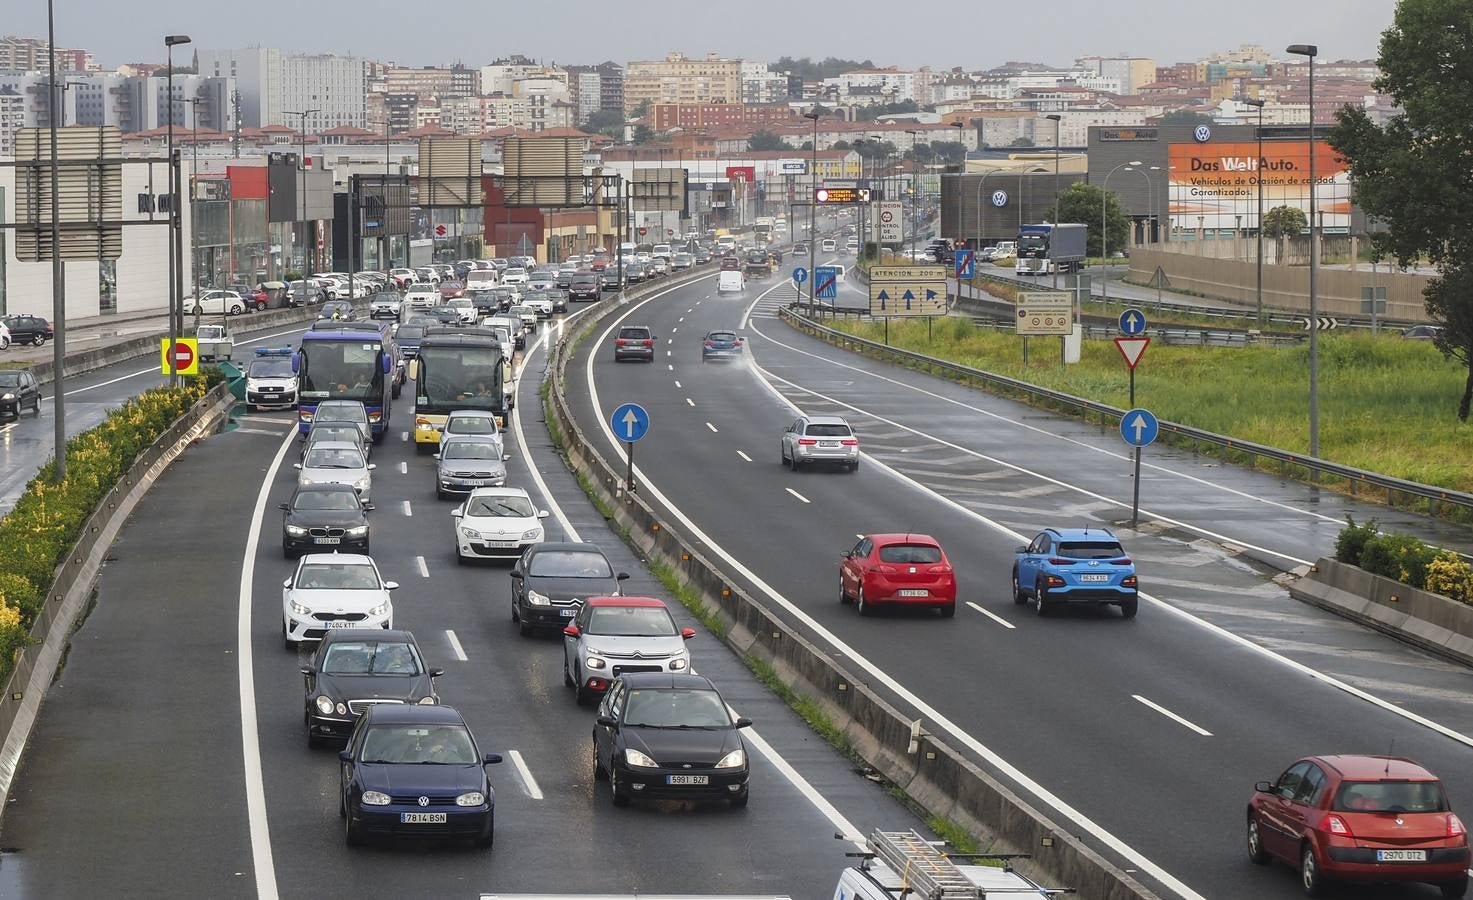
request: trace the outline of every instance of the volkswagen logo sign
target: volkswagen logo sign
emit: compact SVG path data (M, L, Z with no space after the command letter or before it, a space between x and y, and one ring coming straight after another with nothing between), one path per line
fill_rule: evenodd
M1001 208L1006 206L1008 202L1009 196L1005 190L997 190L992 194L991 201L995 207Z
M1211 128L1207 124L1202 124L1195 127L1193 134L1196 141L1201 142L1206 142L1210 140L1212 136Z
M419 806L423 807L427 807L429 804L429 798L426 796L420 796L417 801Z

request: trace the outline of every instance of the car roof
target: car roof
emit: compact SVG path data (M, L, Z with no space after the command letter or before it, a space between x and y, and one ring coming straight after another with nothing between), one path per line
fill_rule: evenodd
M370 705L364 714L370 724L411 724L462 725L466 724L460 713L454 707L443 705L429 705L376 703Z
M583 542L544 541L533 545L528 549L533 553L553 551L596 553L601 556L605 556L602 550L595 544Z
M313 492L339 492L356 494L355 489L349 484L334 482L328 483L316 483L300 486L296 489L296 493Z
M655 598L632 596L605 596L587 598L586 604L595 607L655 608L668 609L664 601Z
M359 641L390 642L400 642L418 645L411 631L399 629L363 628L329 629L322 640L323 645L340 641L354 640Z
M371 557L362 554L340 553L313 553L302 556L303 563L315 563L322 564L333 563L349 565L360 565L369 566L373 564Z
M528 492L524 488L512 487L481 487L473 489L468 498L472 499L478 497L522 497L530 499Z
M1334 770L1347 779L1360 780L1396 780L1439 781L1438 777L1417 762L1406 758L1377 755L1326 755L1307 758Z
M1116 539L1112 532L1106 527L1099 528L1067 529L1048 528L1043 530L1056 536L1062 541L1097 541L1107 539Z
M313 443L313 449L326 449L351 450L362 451L362 445L356 442L352 442L335 440L321 440Z
M494 413L484 410L451 410L447 417L447 423L450 419L461 418L495 418Z
M716 690L714 683L704 675L687 673L630 673L619 676L630 689L661 689Z
M341 399L330 399L321 401L316 405L319 409L324 407L333 408L349 408L364 409L366 408L362 401Z
M809 424L837 424L848 425L847 420L840 416L824 415L812 415L804 417Z
M939 541L929 535L918 533L877 533L866 536L879 546L901 543L908 544L929 544L940 547Z

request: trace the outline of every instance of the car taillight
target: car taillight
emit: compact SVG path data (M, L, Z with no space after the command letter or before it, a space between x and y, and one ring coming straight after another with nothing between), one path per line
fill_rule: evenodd
M704 342L704 346L709 349L714 347L714 342L708 340Z
M1448 814L1446 837L1450 838L1466 836L1466 829L1459 817L1455 814Z
M625 344L625 340L621 338L622 339L616 339L616 346L622 346Z
M818 440L810 438L801 438L797 441L799 445L808 446L816 445Z
M1110 560L1110 564L1115 565L1131 565L1133 561L1129 558L1120 558L1118 559Z
M733 342L735 347L740 347L742 346L742 342L739 338Z
M1130 575L1122 578L1122 586L1129 587L1137 587L1137 577L1134 575Z
M1047 578L1047 585L1050 587L1061 587L1065 585L1064 579L1055 575L1049 575Z
M1333 834L1349 837L1353 837L1353 833L1349 828L1346 822L1340 816L1333 814L1329 814L1324 817L1320 824L1320 830L1329 832Z
M1074 564L1074 560L1058 558L1052 558L1047 561L1053 565L1065 566Z
M895 574L899 571L894 567L886 565L876 566L873 571L879 574Z
M654 343L652 339L646 339L642 341L643 346L652 347Z
M937 566L932 566L927 570L929 574L934 574L941 575L950 574L951 570L949 566L941 565L935 565Z
M859 442L857 439L851 438L842 440L842 445L847 446L858 446Z

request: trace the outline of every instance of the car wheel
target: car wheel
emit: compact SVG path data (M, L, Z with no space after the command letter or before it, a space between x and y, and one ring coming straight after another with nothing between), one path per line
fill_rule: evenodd
M255 308L257 312L263 312L268 309L268 305L265 301L255 303Z
M1266 864L1269 860L1269 855L1263 846L1257 817L1251 813L1247 817L1246 843L1248 860L1257 865Z
M467 564L467 560L457 546L455 556L457 565L463 566Z
M1137 615L1138 607L1138 598L1126 601L1122 601L1119 605L1123 618L1129 619L1133 618Z
M851 599L846 591L842 574L841 573L839 583L839 602L846 605L850 603Z
M1311 844L1305 844L1302 849L1300 869L1301 877L1301 885L1306 895L1312 897L1319 897L1324 896L1326 887L1325 878L1321 875L1318 863L1318 859Z
M848 465L848 470L850 474L854 473L858 471L860 463L856 460Z
M520 615L519 610L514 595L511 602L511 621L514 623L520 623ZM565 658L565 672L566 670L566 656Z
M346 845L352 847L361 846L363 842L361 831L358 825L351 816L345 815L345 841Z
M608 780L608 771L603 765L599 755L596 739L593 743L594 777L595 782Z
M0 336L0 350L8 350L10 346L11 342L10 337Z
M941 616L945 618L954 618L956 611L956 605L953 601L953 603L941 606L939 609Z
M33 345L37 347L42 347L45 343L45 335L39 332L32 340Z
M494 844L494 808L488 815L488 820L485 834L477 837L474 844L479 848L486 849L491 849Z
M444 490L437 486L436 491L436 495L438 500L443 500L447 499L447 495Z
M295 641L290 638L285 622L283 620L282 632L284 647L286 650L294 653L298 650L299 642Z
M392 399L399 399L402 393L402 383L397 381L392 385L391 394Z
M613 805L617 807L627 807L630 802L630 797L627 791L621 790L619 782L617 767L611 766L609 773L609 777L610 789Z
M591 698L591 693L588 689L584 687L584 680L581 670L575 670L574 679L575 698L577 705L582 706L588 705Z
M861 616L870 616L874 614L874 610L872 606L866 602L864 588L861 580L858 590L856 604L858 611Z
M287 559L292 559L294 555L293 551L287 543L283 542L282 550L283 552L283 557Z
M785 448L780 448L781 460L781 465L785 468L789 466L789 459L786 453Z
M1455 881L1442 883L1438 885L1442 896L1446 900L1459 900L1465 896L1469 885L1469 879L1465 876Z
M311 727L310 715L304 711L304 730L306 738L307 747L310 749L316 749L321 745L321 741L317 736L313 734Z
M563 673L564 683L566 687L571 688L577 686L569 670L566 654L564 654Z
M33 402L33 413L38 418L41 414L41 406L42 398L38 395Z
M1051 611L1051 604L1047 597L1047 592L1042 584L1036 584L1034 593L1036 598L1036 612L1039 617L1047 617Z
M748 807L749 795L749 790L745 790L730 801L731 808L736 809L742 809Z
M1011 575L1012 591L1012 595L1014 603L1020 605L1025 604L1028 599L1027 595L1023 592L1018 579L1018 573L1015 567Z
M522 620L519 624L519 632L521 636L526 637L531 636L534 630L532 626Z

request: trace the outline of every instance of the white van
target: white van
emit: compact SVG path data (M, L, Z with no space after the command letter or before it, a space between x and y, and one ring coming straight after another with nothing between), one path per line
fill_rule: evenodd
M718 288L718 293L741 292L745 290L745 275L739 270L724 270L719 273Z
M904 897L1005 896L1010 900L1043 899L1053 895L1050 891L1011 869L1005 856L1002 866L958 864L941 851L942 842L930 842L914 831L886 832L876 830L868 840L868 852L858 866L843 869L832 900L900 900ZM910 877L903 883L898 871L909 871Z
M499 282L499 270L493 269L476 269L467 272L465 278L465 286L467 293L471 293L496 287Z

